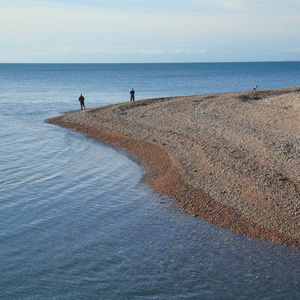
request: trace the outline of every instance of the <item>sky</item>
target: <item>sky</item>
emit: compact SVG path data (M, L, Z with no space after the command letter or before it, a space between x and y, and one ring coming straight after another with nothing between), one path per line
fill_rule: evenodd
M0 63L114 63L167 62L218 62L273 61L300 61L300 0L294 0L102 0L0 0Z

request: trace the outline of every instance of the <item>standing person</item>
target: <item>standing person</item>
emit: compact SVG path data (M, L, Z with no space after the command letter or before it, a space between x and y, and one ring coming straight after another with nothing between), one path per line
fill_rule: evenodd
M131 91L130 92L131 97L130 95L130 101L135 101L135 90L134 92L133 87Z
M84 101L85 100L83 96L82 95L81 93L80 96L78 100L79 101L81 106L81 110L85 110L85 106Z

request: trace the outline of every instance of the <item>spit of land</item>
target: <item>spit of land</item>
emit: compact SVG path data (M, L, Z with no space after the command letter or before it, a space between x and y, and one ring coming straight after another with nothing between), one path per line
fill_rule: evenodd
M133 154L143 166L149 168L145 179L157 192L165 194L177 201L181 208L196 216L203 218L221 226L251 237L270 240L285 245L300 247L300 87L283 89L239 92L148 99L105 106L74 112L47 120L50 123L73 129L95 139Z

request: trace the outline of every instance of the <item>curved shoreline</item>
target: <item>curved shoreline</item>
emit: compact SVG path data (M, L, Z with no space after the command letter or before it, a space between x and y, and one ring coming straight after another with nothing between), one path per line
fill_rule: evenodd
M297 184L288 177L283 170L272 170L272 173L280 173L282 177L272 183L267 191L257 183L256 199L251 202L253 210L259 210L253 215L247 205L250 200L248 193L245 189L251 182L242 183L250 176L259 181L261 173L265 172L266 162L261 163L262 158L255 158L255 166L253 160L252 153L240 148L243 142L236 142L232 145L228 145L229 136L224 145L218 145L218 155L213 153L216 146L216 140L203 135L195 136L199 127L193 129L191 121L198 122L195 116L201 118L204 111L212 116L210 127L219 128L225 130L235 122L233 117L226 126L217 117L216 110L221 107L222 114L227 108L230 116L235 108L240 105L244 109L243 104L253 101L275 101L276 97L293 97L293 103L298 103L299 97L299 88L264 91L258 93L244 92L142 100L131 103L116 104L72 113L47 120L50 124L55 124L81 132L89 137L126 151L137 157L141 165L146 166L149 170L144 180L158 192L167 195L177 201L181 207L191 213L223 227L254 238L259 238L273 241L280 244L300 247L298 210L300 202ZM276 211L277 203L285 200L284 195L278 194L277 189L287 189L292 195L292 202L296 202L296 210L289 215ZM233 203L228 203L230 188L227 193L220 192L218 179L222 183L222 187L233 184L233 190L240 185L239 196ZM224 162L219 166L220 154L232 163L231 167L227 169L223 168ZM267 201L269 190L274 194L275 189L278 196L274 202ZM207 183L203 182L219 172L227 173L223 177L218 176ZM273 214L278 214L278 225L268 217ZM195 104L203 105L199 111L193 111ZM247 171L239 169L239 160L241 160ZM249 174L249 166L256 175ZM209 154L209 163L203 160ZM232 148L237 143L240 150ZM188 157L183 157L187 152L191 152ZM210 105L214 109L206 110ZM284 216L287 220L280 222ZM289 135L291 130L287 125ZM246 173L245 178L240 175ZM246 203L245 207L239 206ZM257 208L263 208L262 212ZM194 113L192 120L190 116ZM231 180L227 178L232 175Z

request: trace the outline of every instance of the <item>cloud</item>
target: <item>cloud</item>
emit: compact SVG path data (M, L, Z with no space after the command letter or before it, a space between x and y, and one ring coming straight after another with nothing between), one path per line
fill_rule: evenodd
M293 48L295 49L290 49L286 50L286 52L291 53L300 53L300 48Z
M134 0L53 0L49 1L21 0L8 1L0 0L0 30L1 60L8 57L13 60L20 57L20 53L27 51L27 57L43 56L62 57L76 55L76 60L82 55L102 58L106 55L119 56L126 60L126 55L150 57L188 57L197 56L201 58L214 53L223 54L224 58L230 57L236 57L237 49L241 45L246 49L250 49L247 54L257 50L257 57L263 48L263 54L278 52L283 53L283 47L275 47L281 43L287 49L298 49L298 38L300 34L300 0L273 0L271 6L269 0L252 1L244 0L155 0L148 1ZM299 53L294 50L290 53Z
M201 50L195 49L175 49L177 50L172 50L173 53L188 54L186 55L195 54L202 54L206 53L206 50L204 49L199 49Z
M207 51L204 49L199 50L197 49L144 49L142 50L133 50L129 52L132 54L138 54L149 55L156 54L154 55L169 54L185 54L189 55L194 54L203 54Z
M128 54L133 55L137 54L140 55L156 55L177 54L193 55L198 54L205 54L207 50L203 49L149 49L133 49L135 50L126 49L108 48L110 47L106 48L93 48L83 49L83 48L79 51L80 53L91 54L104 54L119 55L117 54L126 55ZM59 49L60 53L69 53L73 52L72 48L64 47L63 47Z

